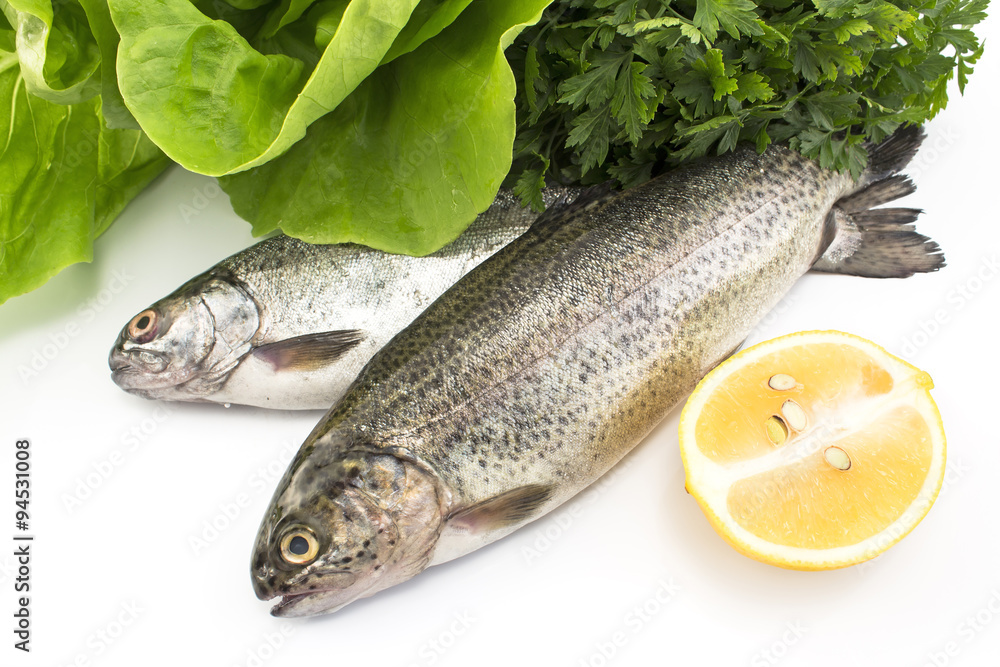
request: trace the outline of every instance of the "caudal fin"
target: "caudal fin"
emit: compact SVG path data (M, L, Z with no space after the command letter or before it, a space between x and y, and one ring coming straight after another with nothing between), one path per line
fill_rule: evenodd
M884 278L904 278L915 274L935 271L945 266L944 257L938 244L914 230L913 223L922 211L911 208L875 208L915 192L916 187L909 178L899 173L913 159L925 135L919 126L909 126L900 129L880 144L869 147L869 164L859 180L857 189L839 200L831 210L827 223L833 239L828 248L812 267L816 271Z

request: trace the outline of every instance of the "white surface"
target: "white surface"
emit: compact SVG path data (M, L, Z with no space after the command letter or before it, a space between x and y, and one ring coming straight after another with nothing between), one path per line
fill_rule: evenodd
M95 264L72 267L35 293L0 308L0 453L0 664L23 665L261 665L647 665L995 665L1000 645L999 439L996 423L1000 223L997 206L999 38L995 16L981 31L989 47L965 95L933 122L913 172L920 189L907 203L927 210L918 226L946 249L947 269L901 282L809 274L755 333L750 342L805 329L838 328L872 339L930 372L949 438L949 472L939 501L915 532L872 563L840 571L808 574L777 569L739 556L716 535L684 487L676 437L678 409L611 474L560 510L500 542L326 618L275 620L253 595L248 571L252 541L278 476L321 414L268 412L234 407L156 404L126 395L111 383L105 357L120 328L134 313L225 256L250 244L249 226L237 219L211 180L174 169L135 202L97 245ZM33 652L27 656L11 648L14 437L29 437L33 444ZM20 377L36 353L49 355L35 377ZM65 501L82 489L91 495L70 508ZM212 521L224 527L213 535L205 532Z

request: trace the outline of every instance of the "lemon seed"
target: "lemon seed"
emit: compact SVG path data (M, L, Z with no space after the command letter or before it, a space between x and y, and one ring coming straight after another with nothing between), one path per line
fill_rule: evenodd
M835 446L830 446L824 452L824 457L829 464L838 470L845 471L851 468L852 462L848 454L842 449Z
M794 378L786 374L776 374L771 377L768 382L769 387L777 391L787 391L793 389L797 384Z
M779 445L783 444L787 440L788 434L788 429L783 420L777 416L771 416L765 423L765 429L768 437L774 444Z
M807 424L807 417L805 412L801 406L792 400L786 400L781 407L781 411L782 415L789 426L796 431L800 431L804 430Z

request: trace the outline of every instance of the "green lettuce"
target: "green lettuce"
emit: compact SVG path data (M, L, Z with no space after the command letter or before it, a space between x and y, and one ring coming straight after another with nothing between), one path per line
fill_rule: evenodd
M509 168L514 134L514 80L502 52L524 25L536 20L550 0L519 0L508 3L474 0L1 0L4 66L2 76L10 138L3 153L0 220L0 301L38 286L67 264L91 259L93 241L136 194L173 159L191 171L222 177L237 211L253 223L256 234L279 229L314 242L357 241L395 252L429 253L455 237L490 202Z
M102 115L110 128L140 129L139 125L126 106L118 87L117 76L114 65L118 49L119 36L113 24L107 0L78 0L86 12L92 34L100 50L101 62L100 75L101 81Z
M383 64L413 50L455 21L459 14L470 4L471 0L423 0L414 11L410 20L397 37L392 46L383 58Z
M94 239L105 231L124 206L170 163L139 130L110 129L102 117L100 96L70 105L59 104L29 93L29 85L14 47L13 30L0 25L0 125L6 138L0 157L0 303L38 287L67 265L92 260Z
M118 83L128 107L151 139L179 164L193 171L214 176L241 171L272 160L304 136L309 125L338 106L379 64L415 9L418 0L325 0L318 2L283 2L268 16L254 41L269 52L258 51L231 23L213 20L187 0L110 0L112 17L121 37L117 61ZM241 3L241 8L262 5L257 3Z
M31 94L56 103L71 104L89 99L100 93L100 73L101 53L90 31L89 22L82 6L77 2L62 2L57 4L58 12L50 0L3 0L0 6L9 24L16 31L16 51L27 90Z
M491 202L510 167L515 126L514 105L515 82L503 51L523 27L537 20L548 0L509 0L503 3L475 0L449 27L413 51L379 68L332 113L313 124L305 139L280 157L256 169L219 179L238 214L251 222L257 235L277 229L306 241L323 243L354 242L385 250L418 255L430 253L456 237Z

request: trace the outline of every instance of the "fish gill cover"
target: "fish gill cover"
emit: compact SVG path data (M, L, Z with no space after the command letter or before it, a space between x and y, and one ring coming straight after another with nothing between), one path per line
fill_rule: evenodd
M67 265L93 259L93 241L172 159L191 171L219 177L236 210L260 235L277 229L310 242L357 242L393 252L426 255L452 240L489 204L505 179L536 209L544 182L591 183L611 179L627 187L680 160L732 149L738 141L784 142L829 166L858 173L865 163L864 139L879 140L904 123L921 123L944 108L951 80L962 90L983 47L970 28L985 18L986 0L894 1L607 0L226 0L0 0L0 87L8 135L0 160L0 302L36 288Z

